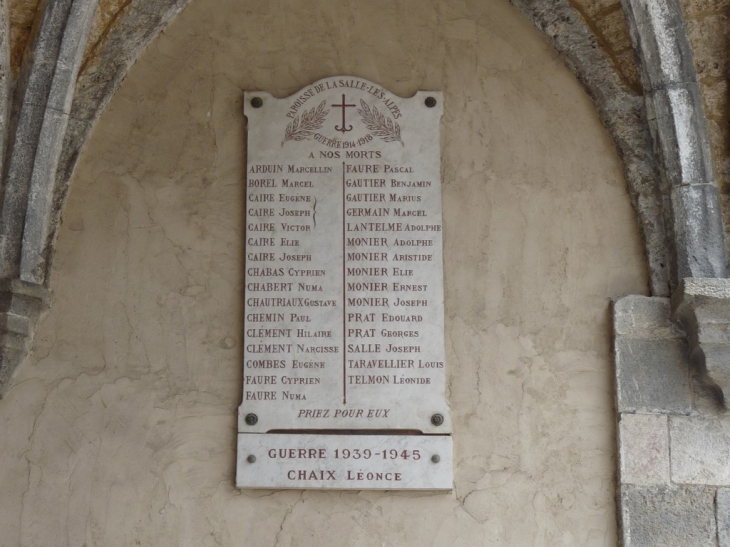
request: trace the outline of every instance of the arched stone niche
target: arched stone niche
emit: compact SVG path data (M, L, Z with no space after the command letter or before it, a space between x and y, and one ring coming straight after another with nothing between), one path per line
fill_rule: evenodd
M34 351L0 405L2 436L0 526L16 545L326 545L616 545L617 538L614 497L615 440L610 349L610 298L647 292L648 277L637 223L615 149L585 92L540 34L508 2L372 2L350 5L337 2L241 2L218 0L213 11L209 2L193 2L141 56L95 128L77 166L58 241L52 277L53 305L37 331ZM406 97L423 88L444 91L442 142L447 361L455 443L455 486L452 494L293 492L240 492L234 488L236 409L241 400L241 374L245 137L241 91L260 89L282 97L321 77L340 73L360 75Z

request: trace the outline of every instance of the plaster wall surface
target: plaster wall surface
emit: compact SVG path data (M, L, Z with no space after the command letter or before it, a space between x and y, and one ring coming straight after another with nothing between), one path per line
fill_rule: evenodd
M647 276L637 225L614 149L581 87L534 28L506 2L377 0L365 3L298 0L195 0L141 56L95 129L76 171L59 239L52 280L54 303L38 329L33 354L0 404L0 547L253 546L616 546L615 507L615 437L609 299L647 291ZM245 135L241 106L242 90L263 89L282 97L317 79L334 74L357 74L406 97L423 88L444 90L442 134L447 359L455 445L455 490L450 494L387 492L241 491L234 489L236 412L241 396Z

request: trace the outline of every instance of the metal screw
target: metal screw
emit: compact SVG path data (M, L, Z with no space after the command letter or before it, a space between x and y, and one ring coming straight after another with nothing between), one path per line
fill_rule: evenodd
M256 459L256 456L252 454L247 457L247 462L252 464L255 463Z
M250 100L252 107L256 108L260 108L263 104L263 100L259 97L255 97Z
M436 413L431 416L431 423L435 426L441 426L444 422L444 418L442 414Z
M246 415L245 420L246 424L250 426L256 425L258 421L258 418L256 414L250 413Z
M434 463L439 463L440 461L440 456L435 454L431 457L431 461ZM249 459L251 457L250 455Z
M433 97L427 97L425 100L425 105L430 108L432 108L436 106L437 102L435 98Z

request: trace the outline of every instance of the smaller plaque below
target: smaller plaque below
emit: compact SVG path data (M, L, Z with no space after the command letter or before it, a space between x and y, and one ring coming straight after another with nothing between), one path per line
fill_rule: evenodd
M288 489L397 490L452 490L452 438L447 436L389 435L322 435L300 434L239 434L236 486L240 488Z

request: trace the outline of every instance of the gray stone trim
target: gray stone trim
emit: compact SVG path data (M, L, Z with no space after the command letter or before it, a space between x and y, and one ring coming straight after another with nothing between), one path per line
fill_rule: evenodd
M74 0L64 30L56 63L40 133L31 179L22 242L22 251L20 267L20 279L31 283L42 284L45 280L46 271L45 262L46 243L50 220L53 191L65 133L67 128L76 81L85 50L98 0Z
M671 192L670 199L675 259L672 264L672 285L677 286L683 277L718 278L727 276L727 270L720 202L717 191L705 118L690 46L679 0L622 0L635 50L638 58L643 87L645 91L648 119L660 168L665 193Z
M9 21L7 9L7 0L0 0L0 197L2 194L2 175L5 165L5 154L9 124L11 93L11 84L9 44Z
M50 293L46 288L16 279L10 280L0 280L0 397L4 394L10 386L14 372L27 356L31 349L35 326L42 311L48 307L50 299Z
M712 485L730 485L730 419L726 416L696 416L669 416L669 429L671 441L671 480L673 484Z
M674 318L681 323L687 333L695 381L708 397L720 409L725 409L725 395L730 393L730 279L707 279L685 278L672 298Z
M730 394L730 294L720 202L714 174L707 128L689 41L679 0L622 0L639 66L654 146L659 163L667 214L671 222L673 254L671 274L673 318L684 328L687 344L667 335L664 340L630 340L618 325L640 319L625 304L641 297L626 297L615 306L615 340L619 433L620 509L624 547L658 545L707 546L728 545L728 494L724 487L730 486L730 420L717 411L726 409L723 391ZM664 317L654 313L649 322L665 330L670 317L666 302L654 303L655 309L664 308ZM677 389L678 377L670 372L677 370L692 379L687 388ZM646 373L656 369L659 361L667 377ZM633 343L631 356L624 348ZM629 413L654 413L652 417ZM627 390L627 376L634 384ZM627 311L631 319L621 318Z
M662 485L670 483L669 425L667 416L663 414L646 414L620 413L618 427L619 449L619 474L621 483L625 485Z
M730 489L726 488L721 488L717 490L716 499L716 518L718 526L718 547L730 547Z
M73 0L49 0L43 14L32 55L26 62L31 68L26 69L28 75L16 91L16 102L19 106L19 115L15 126L7 172L4 177L4 191L2 207L0 214L0 278L12 278L17 276L19 272L22 239L32 174L42 126L64 29Z
M669 298L636 296L627 296L614 303L614 350L615 358L616 406L619 413L690 414L692 407L692 397L690 385L689 351L683 333L670 321L670 303Z
M670 318L672 308L668 298L636 296L621 297L614 305L614 324L616 355L619 504L622 545L626 547L671 546L729 546L730 533L730 417L705 404L702 392L705 387L694 359L690 359L687 338L691 347L699 338L703 350L710 353L730 346L726 300L730 295L730 281L723 279L685 279L678 308L682 314L690 314L682 324L697 323L688 337Z
M656 296L670 296L670 255L671 242L669 238L667 198L662 190L658 162L653 148L644 99L625 86L610 60L598 45L596 39L579 13L565 0L509 0L541 30L582 84L593 101L601 119L612 138L623 163L628 189L637 214L644 242L650 277L651 293Z
M26 61L25 73L16 91L17 115L13 130L8 167L4 175L2 210L0 214L0 278L4 284L0 288L0 397L9 386L13 373L30 351L35 323L48 300L47 290L44 286L46 269L45 259L47 235L51 213L51 200L61 148L68 123L78 72L85 50L97 0L49 0L45 7L32 52Z
M715 517L715 489L701 486L643 486L623 485L620 490L623 543L623 547L717 547L717 527Z
M138 56L159 33L172 20L188 5L191 0L134 0L129 5L127 13L110 32L92 62L83 68L78 78L71 113L71 119L64 140L53 192L53 199L49 230L45 244L47 261L45 279L50 269L54 245L71 177L82 148L94 124L116 91Z

